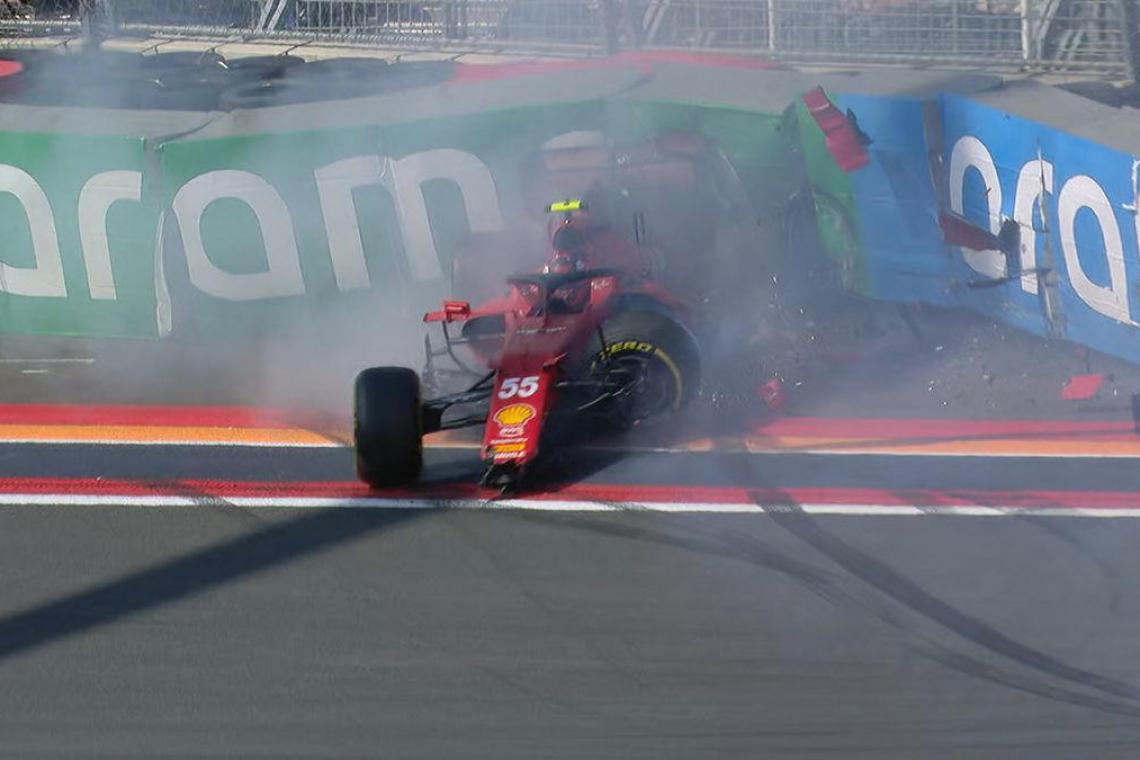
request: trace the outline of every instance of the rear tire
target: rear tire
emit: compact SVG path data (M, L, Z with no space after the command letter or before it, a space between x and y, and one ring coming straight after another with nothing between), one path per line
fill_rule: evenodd
M406 485L417 479L422 467L422 414L419 376L412 370L399 367L378 367L364 370L356 377L354 399L354 436L358 477L370 486L376 488Z
M608 364L644 373L631 404L627 418L617 421L619 427L628 427L660 421L679 411L697 396L700 386L700 355L694 336L666 310L632 310L617 313L601 325L607 348L602 350L600 339L595 338L589 348L587 358L588 371L592 373L605 372Z

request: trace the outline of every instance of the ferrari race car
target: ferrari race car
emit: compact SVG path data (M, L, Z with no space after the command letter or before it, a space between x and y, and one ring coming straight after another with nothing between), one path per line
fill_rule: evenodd
M547 207L562 218L552 226L552 256L540 272L507 277L508 294L475 309L466 301L446 301L441 310L426 314L423 321L441 324L445 345L438 351L426 342L427 364L422 376L405 367L376 367L363 370L355 381L354 432L357 471L361 480L374 487L400 486L415 481L422 468L422 438L429 432L486 424L481 450L485 468L482 485L503 489L515 487L550 449L571 436L621 430L657 421L676 412L697 394L700 381L700 351L686 320L686 306L662 286L654 265L655 256L645 243L640 217L635 217L633 240L590 225L588 205L581 201L563 201ZM422 395L455 385L457 378L466 378L466 389L425 399ZM434 363L445 356L456 366L444 369Z

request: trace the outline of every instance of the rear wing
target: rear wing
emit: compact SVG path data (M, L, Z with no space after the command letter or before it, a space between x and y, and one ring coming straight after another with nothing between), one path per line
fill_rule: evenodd
M445 300L442 309L430 312L424 315L423 320L426 323L437 322L443 322L448 323L468 320L472 315L472 309L470 303L466 301L452 300Z

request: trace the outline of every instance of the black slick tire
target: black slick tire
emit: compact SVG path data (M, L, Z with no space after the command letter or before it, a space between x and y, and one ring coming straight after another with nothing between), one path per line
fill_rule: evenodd
M356 377L354 393L354 437L357 474L362 481L375 488L407 485L417 478L422 468L422 414L419 376L412 370L399 367L378 367L364 370Z
M607 346L603 349L599 338L595 337L587 352L590 372L606 371L607 364L640 363L645 371L645 395L635 404L626 426L660 421L679 411L697 396L700 386L700 353L692 333L670 314L662 310L632 310L617 313L602 323L601 330Z

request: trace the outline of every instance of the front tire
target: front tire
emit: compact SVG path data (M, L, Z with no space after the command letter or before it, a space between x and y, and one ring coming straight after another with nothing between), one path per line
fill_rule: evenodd
M399 367L378 367L364 370L356 377L354 397L354 435L357 474L360 480L375 488L407 485L417 478L422 468L422 440L423 430L420 385L419 377L413 370Z

